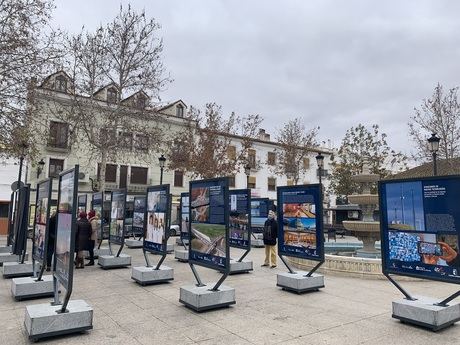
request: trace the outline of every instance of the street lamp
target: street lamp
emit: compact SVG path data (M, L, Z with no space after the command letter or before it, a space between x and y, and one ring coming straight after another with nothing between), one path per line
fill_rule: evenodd
M316 157L317 164L318 168L319 182L321 185L322 181L322 172L324 165L324 156L319 152Z
M40 176L43 171L45 164L44 160L42 159L38 162L37 171L37 178L38 180Z
M244 168L245 173L247 178L247 183L246 188L249 188L249 179L251 171L251 167L248 162Z
M441 138L437 137L436 133L432 133L432 135L431 137L427 139L429 145L429 149L432 154L433 162L433 175L436 176L437 176L437 152L439 149L439 145L440 139Z
M160 173L160 185L162 184L163 180L163 172L165 165L166 159L163 154L159 157Z

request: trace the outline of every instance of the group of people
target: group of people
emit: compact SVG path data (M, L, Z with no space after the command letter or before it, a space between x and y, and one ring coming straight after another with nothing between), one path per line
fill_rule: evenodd
M76 255L75 264L77 269L82 269L85 265L84 256L84 252L88 251L90 256L89 261L86 265L89 266L94 266L94 249L97 238L97 234L99 227L99 219L94 210L90 210L87 215L85 211L79 212L79 216L77 222L77 226L75 242L75 249Z

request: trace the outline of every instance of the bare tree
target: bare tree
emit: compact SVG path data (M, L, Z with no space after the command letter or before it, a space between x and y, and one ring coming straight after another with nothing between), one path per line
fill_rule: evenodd
M126 9L120 6L120 11L113 21L93 32L82 30L80 34L67 39L65 65L71 76L72 86L67 89L68 96L55 98L54 102L48 102L46 113L52 118L56 118L69 124L69 132L73 147L73 152L78 152L84 159L100 161L100 189L105 190L105 181L106 163L111 160L121 162L133 156L133 150L139 162L153 163L154 159L150 152L159 148L164 130L151 103L159 99L159 93L171 79L162 76L165 72L161 59L162 40L157 38L158 23L153 19L146 18L145 12L135 13L129 5ZM131 97L126 98L127 94L134 93Z
M58 33L49 29L48 25L53 7L53 2L49 0L0 0L0 153L18 156L17 149L24 140L28 142L29 147L33 143L28 140L27 126L25 125L28 114L27 101L32 96L28 91L31 79L43 75L49 71L50 65L57 56L57 51L55 46ZM47 27L48 34L44 34Z
M248 157L248 151L252 146L262 120L259 115L249 115L245 117L241 117L232 112L226 119L223 115L221 106L214 103L207 103L204 112L192 107L186 116L188 121L183 131L176 133L169 142L169 163L168 168L174 170L181 170L188 173L193 178L208 178L233 175L239 171L241 167L246 164Z
M282 129L277 131L276 140L281 148L276 150L277 159L273 171L276 175L286 176L292 180L294 184L298 184L301 175L306 172L308 168L304 161L309 155L317 144L316 140L319 128L307 129L299 117L295 119L292 119L285 123Z
M370 172L378 175L383 178L391 174L392 170L402 170L406 168L406 163L407 157L403 154L392 149L387 142L385 133L380 133L379 126L374 124L369 131L363 124L359 124L355 127L348 129L343 139L337 155L338 157L332 163L332 170L330 188L335 195L343 198L350 194L361 191L359 184L352 182L351 176L361 173L365 162L369 164Z
M424 99L419 109L414 107L415 114L411 118L409 125L409 133L415 144L416 151L413 155L414 160L425 161L431 159L431 154L428 147L427 139L432 133L436 133L441 139L438 154L440 158L449 160L460 155L460 105L458 101L458 87L450 89L445 93L442 86L438 83L432 95L429 99Z

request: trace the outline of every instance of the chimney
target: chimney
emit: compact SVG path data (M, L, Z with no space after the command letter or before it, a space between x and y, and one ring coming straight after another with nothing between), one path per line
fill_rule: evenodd
M270 134L266 133L265 130L265 129L260 128L259 131L258 136L259 140L270 141Z

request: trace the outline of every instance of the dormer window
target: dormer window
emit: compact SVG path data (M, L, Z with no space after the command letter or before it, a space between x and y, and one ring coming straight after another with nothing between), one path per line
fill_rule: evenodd
M65 77L61 75L57 76L56 75L55 82L55 90L63 92L66 92L67 90L67 81Z
M177 106L176 104L176 116L179 117L183 117L184 115L184 108L182 104L178 104Z
M111 87L107 89L107 102L112 103L116 103L118 99L118 93L116 88L115 87Z
M144 109L146 106L146 97L142 96L144 95L139 95L137 98L136 104L136 108L140 109Z

